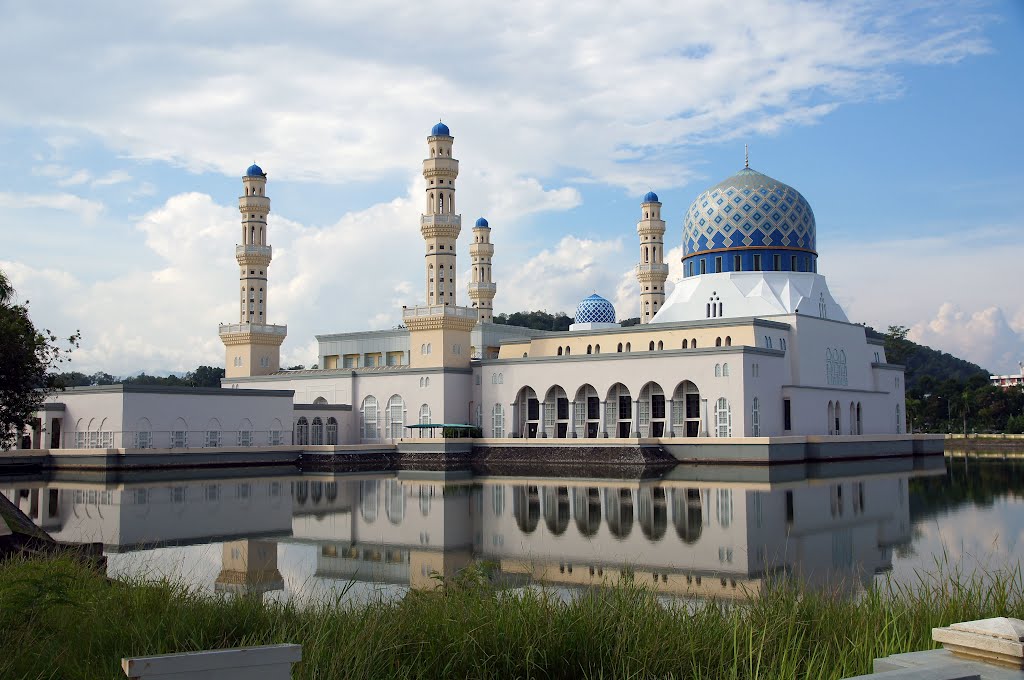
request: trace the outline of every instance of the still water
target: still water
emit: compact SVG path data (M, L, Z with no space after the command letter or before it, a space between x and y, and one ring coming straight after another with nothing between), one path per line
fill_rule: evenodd
M486 562L498 580L510 585L544 584L566 590L615 581L624 572L670 596L743 598L759 589L768 577L786 575L816 587L840 588L852 596L880 577L911 584L919 571L935 571L936 560L970 570L978 566L1012 566L1022 555L1024 464L936 459L926 462L912 460L774 468L686 466L656 471L597 470L590 476L534 476L493 471L402 471L339 473L273 469L134 474L112 482L61 473L60 479L0 479L0 490L58 541L103 543L109 576L174 577L207 592L261 592L266 599L353 601L400 597L409 587L430 587L476 560Z

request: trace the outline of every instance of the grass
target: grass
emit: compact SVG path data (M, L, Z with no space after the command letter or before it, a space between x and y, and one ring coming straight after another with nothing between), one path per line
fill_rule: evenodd
M0 678L119 678L121 657L294 641L303 645L303 662L296 667L296 678L841 678L870 672L872 658L932 647L930 628L960 621L1002 615L1024 617L1024 591L1021 570L970 575L951 572L940 564L911 587L883 584L851 600L777 584L742 604L710 602L669 604L645 587L628 583L587 591L568 601L542 589L502 590L491 585L482 567L473 567L435 591L413 591L399 601L372 603L368 606L264 604L258 597L208 596L169 581L154 583L111 581L70 557L12 559L0 565Z

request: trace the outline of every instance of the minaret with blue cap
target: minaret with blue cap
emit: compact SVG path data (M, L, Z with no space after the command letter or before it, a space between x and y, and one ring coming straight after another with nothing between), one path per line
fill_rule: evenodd
M426 305L456 306L456 243L461 230L461 217L455 210L455 182L459 169L458 161L452 157L453 138L447 126L441 121L433 126L427 140L429 155L423 162L423 175L425 180L426 204L424 213L421 217L421 232L426 248L425 261Z
M665 285L668 275L668 266L664 261L664 237L666 226L660 215L661 203L654 191L650 191L642 198L641 209L641 220L636 224L640 242L640 260L636 267L636 274L640 287L640 322L644 324L649 323L665 303Z
M239 266L239 324L222 324L219 329L219 335L226 348L226 378L269 374L280 369L280 347L286 337L287 327L270 324L268 320L268 273L273 251L268 244L267 217L270 210L270 201L266 194L267 174L255 163L248 167L243 178L243 195L239 197L239 208L242 220L241 242L236 245L236 260Z
M493 323L493 299L496 293L496 285L492 280L491 265L494 248L490 241L490 229L488 221L481 216L476 222L473 231L473 240L470 246L470 254L472 262L472 269L471 280L468 290L472 305L478 312L478 321L482 323Z

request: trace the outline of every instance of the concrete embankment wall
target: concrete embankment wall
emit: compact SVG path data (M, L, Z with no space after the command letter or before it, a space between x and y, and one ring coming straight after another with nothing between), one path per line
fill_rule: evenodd
M1009 454L1024 457L1024 435L1016 434L973 434L965 436L961 434L946 435L945 448L947 454L952 455L967 453L983 455L988 454L1003 456Z

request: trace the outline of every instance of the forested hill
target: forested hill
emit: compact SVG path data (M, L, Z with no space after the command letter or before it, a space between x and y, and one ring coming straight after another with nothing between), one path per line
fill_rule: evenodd
M920 392L931 384L951 379L961 383L966 383L977 376L983 377L987 385L989 371L973 363L944 352L907 340L907 328L900 326L890 327L888 333L881 333L866 325L865 329L869 338L875 338L885 341L886 358L889 363L901 364L906 367L906 387L908 394ZM927 376L931 381L924 380Z
M530 311L528 312L517 312L510 314L501 313L493 317L494 323L528 328L536 330L551 331L563 331L568 330L569 326L575 320L562 312L553 314L543 311Z

